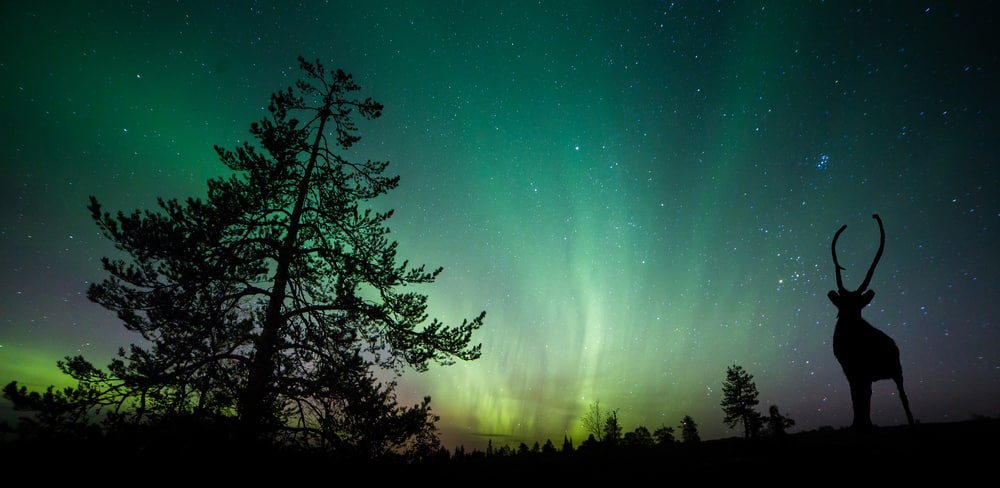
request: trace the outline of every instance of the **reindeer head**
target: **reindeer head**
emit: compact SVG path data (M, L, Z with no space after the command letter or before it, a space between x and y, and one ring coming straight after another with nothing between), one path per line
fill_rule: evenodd
M863 282L857 290L851 291L844 288L842 278L841 271L845 269L839 265L836 252L836 243L841 233L848 227L844 224L836 233L833 239L832 246L833 261L836 269L837 290L831 290L828 294L829 299L838 309L838 317L860 318L862 309L870 303L875 295L874 291L868 289L874 271L883 253L885 241L885 235L882 221L878 214L873 214L873 218L878 222L880 233L880 242L878 250Z

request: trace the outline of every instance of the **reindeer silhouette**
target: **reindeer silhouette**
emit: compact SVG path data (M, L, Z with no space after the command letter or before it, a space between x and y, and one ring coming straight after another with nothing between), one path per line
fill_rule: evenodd
M852 427L858 429L868 429L872 427L870 411L873 382L889 378L895 381L909 425L914 424L908 401L903 385L903 377L898 346L892 338L866 321L861 312L873 299L875 292L868 288L875 269L883 253L885 242L885 234L882 221L877 213L872 216L878 222L880 233L880 242L878 250L863 282L856 291L844 289L841 272L844 268L839 265L836 252L836 242L847 226L843 225L835 234L831 246L838 290L830 290L828 297L838 310L833 340L833 351L849 382L854 416Z

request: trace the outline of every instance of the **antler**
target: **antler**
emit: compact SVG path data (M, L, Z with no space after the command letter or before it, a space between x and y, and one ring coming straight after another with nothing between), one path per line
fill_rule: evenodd
M842 232L846 229L847 225L845 224L836 232L831 245L832 249L833 261L835 266L836 274L836 279L838 291L842 292L845 291L842 279L841 270L846 269L839 265L836 252L836 244L839 237Z
M873 214L873 218L878 222L880 233L880 244L875 257L868 271L865 279L857 291L863 291L867 289L873 275L875 269L883 253L885 242L885 236L883 224L878 214Z
M875 269L884 251L885 239L884 227L881 219L878 214L873 214L873 218L878 222L880 233L880 246L863 282L856 292L860 292L866 290L869 285ZM841 233L848 227L844 224L835 234L832 243L832 255L836 271L836 279L839 292L844 290L841 271L846 269L839 265L836 253L836 243Z

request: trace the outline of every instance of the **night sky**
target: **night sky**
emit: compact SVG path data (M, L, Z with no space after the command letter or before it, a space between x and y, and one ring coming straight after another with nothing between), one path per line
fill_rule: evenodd
M80 354L105 366L118 348L138 340L111 313L86 299L87 285L105 278L98 260L115 252L91 220L85 205L93 194L111 211L156 207L156 198L203 197L207 179L228 174L212 145L233 149L249 136L248 126L265 115L269 96L298 79L297 55L352 73L366 95L386 104L382 118L360 124L362 140L345 157L390 161L389 173L401 175L400 187L374 204L397 212L389 222L402 259L445 269L436 283L424 287L432 316L453 324L486 310L486 323L473 340L483 344L482 359L403 375L399 391L408 406L428 394L446 448L572 440L577 446L587 437L580 419L594 402L617 411L623 428L674 426L690 414L704 440L743 434L724 425L720 404L727 366L738 364L755 377L762 414L773 404L797 422L792 432L851 424L850 390L831 349L836 310L825 294L836 286L829 244L839 226L848 225L837 246L847 288L859 286L878 246L877 212L885 223L887 247L870 285L878 294L864 316L899 343L910 403L918 422L949 422L1000 414L1000 324L997 316L1000 216L997 120L1000 59L991 2L772 2L566 1L45 2L7 1L0 3L0 384L15 380L34 388L66 383L54 364L64 356ZM881 426L906 423L892 382L875 383L872 420Z

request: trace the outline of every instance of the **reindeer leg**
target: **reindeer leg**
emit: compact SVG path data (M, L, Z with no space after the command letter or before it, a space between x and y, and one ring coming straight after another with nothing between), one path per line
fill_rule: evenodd
M908 399L903 386L903 379L901 375L900 375L893 378L896 384L900 397L903 406L907 417L908 424L912 426L914 423L909 404Z
M870 407L872 392L872 386L870 381L862 379L850 381L851 394L854 413L854 419L852 427L856 429L863 430L871 429L872 425L870 414Z

